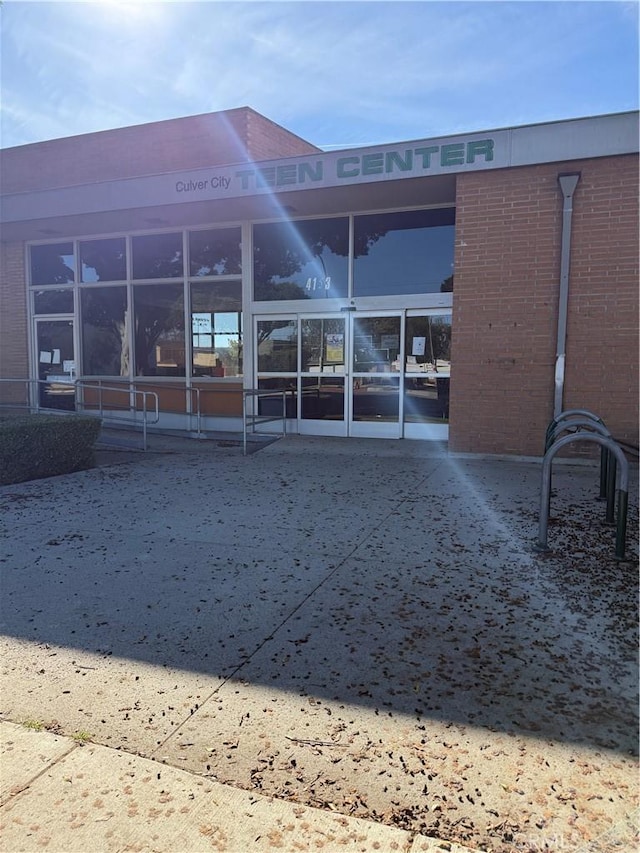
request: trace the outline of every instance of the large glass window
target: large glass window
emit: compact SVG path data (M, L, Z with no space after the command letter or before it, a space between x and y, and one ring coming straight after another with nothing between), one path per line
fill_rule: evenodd
M75 264L73 242L30 246L31 285L35 286L73 283L75 279Z
M74 310L74 294L72 289L54 289L48 288L44 290L39 290L34 292L34 314L60 314L65 313L72 314Z
M134 288L134 303L135 373L139 376L185 376L185 340L183 284L161 284L149 286L138 286Z
M122 281L127 279L126 262L126 241L124 237L86 241L80 244L80 255L81 281L85 283L93 282Z
M115 287L85 288L81 290L82 356L83 374L90 375L127 376L129 371L127 289L123 287Z
M156 234L133 237L132 242L133 266L133 279L149 279L179 277L183 275L183 245L181 232L173 234Z
M357 216L354 221L354 266L353 275L354 297L447 292L452 291L455 229L455 212L452 208Z
M190 275L195 276L232 275L241 273L241 233L239 228L230 228L189 232L189 263Z
M240 281L229 282L191 283L192 370L194 376L242 376L242 336L241 285Z
M254 296L257 301L346 298L348 294L348 273L349 231L347 218L300 221L289 221L257 225L253 228L254 250Z

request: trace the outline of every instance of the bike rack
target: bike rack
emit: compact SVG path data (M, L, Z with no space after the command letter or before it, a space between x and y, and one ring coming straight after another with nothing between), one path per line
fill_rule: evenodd
M587 419L605 426L604 421L598 416L589 410L583 409L573 409L561 412L549 424L546 434L544 452L546 452L556 438L551 439L552 434L555 433L556 428L560 422L569 418L579 417ZM609 459L609 454L607 449L602 446L601 451L600 484L600 488L599 499L605 499L607 494L607 475Z
M606 447L602 447L600 461L600 486L599 499L606 499L607 503L606 516L606 521L609 525L614 523L616 464L615 459ZM547 443L545 453L559 437L561 433L572 429L576 432L586 429L614 440L612 435L601 420L596 421L583 417L575 416L564 418L561 422L557 423L554 431L547 430Z
M618 513L616 533L616 544L615 555L617 560L624 560L626 547L626 530L627 522L629 466L623 451L615 441L609 437L595 432L578 432L556 440L547 450L543 459L538 538L534 546L535 550L542 552L549 551L548 542L548 525L551 491L551 468L553 459L559 450L576 441L589 441L597 443L607 451L620 465L620 480L617 492L618 498ZM613 485L615 490L615 467Z

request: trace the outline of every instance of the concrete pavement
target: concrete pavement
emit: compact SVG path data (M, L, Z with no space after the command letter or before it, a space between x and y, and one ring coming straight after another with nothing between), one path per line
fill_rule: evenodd
M463 852L465 848L376 823L246 792L146 758L2 721L2 773L0 804L2 819L2 850L14 852L44 850L83 853L90 851L152 851L156 853L199 853L203 851L311 851L406 851L410 853Z
M538 463L455 458L424 443L303 438L291 436L245 459L238 448L193 441L168 454L166 443L133 462L0 489L4 613L2 717L9 745L3 763L3 850L79 849L160 851L302 849L389 850L457 849L455 843L490 851L561 849L588 851L631 849L637 832L636 611L630 596L637 564L613 561L613 533L601 525L595 468L560 465L554 477L554 524L550 528L551 554L540 558L530 550L537 529ZM629 555L637 555L637 475L634 471Z

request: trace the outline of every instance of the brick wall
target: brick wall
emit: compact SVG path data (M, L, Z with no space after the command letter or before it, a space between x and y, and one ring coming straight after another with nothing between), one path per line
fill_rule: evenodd
M541 455L547 424L553 416L554 380L559 285L562 197L556 178L560 172L582 172L574 197L564 408L587 408L600 415L617 438L638 442L638 157L616 157L460 175L457 180L457 220L453 322L450 448L455 451Z
M0 378L28 378L27 319L24 260L24 243L1 243L0 248L0 340L3 344L0 348ZM22 389L17 386L0 383L0 402L7 401L17 402L22 400Z
M316 147L249 108L232 110L146 124L4 149L1 158L2 172L1 179L2 191L6 194L64 186L115 180L137 176L257 160L302 155L319 151Z

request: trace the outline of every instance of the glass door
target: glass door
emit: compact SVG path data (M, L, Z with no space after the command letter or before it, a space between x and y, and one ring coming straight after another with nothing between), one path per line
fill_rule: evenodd
M286 415L288 420L298 419L298 318L294 315L279 315L281 316L256 317L254 344L256 387L262 391L286 391ZM257 415L278 417L282 412L281 396L261 396L256 403Z
M36 321L36 351L39 385L39 405L43 408L75 411L75 388L76 368L74 352L74 329L73 320L40 320Z
M401 438L401 411L400 382L403 358L401 317L399 313L365 315L360 312L350 318L351 337L350 415L349 435L364 437Z
M407 313L405 324L405 370L403 382L404 437L409 438L439 440L446 440L448 436L449 414L449 391L451 368L451 312L432 313L412 311Z
M346 321L344 315L329 315L322 317L300 317L300 409L299 432L305 434L347 436L347 422L345 410L346 356L347 352Z

